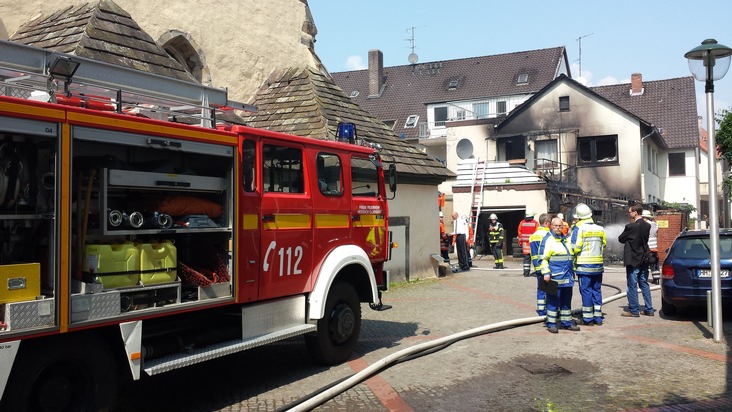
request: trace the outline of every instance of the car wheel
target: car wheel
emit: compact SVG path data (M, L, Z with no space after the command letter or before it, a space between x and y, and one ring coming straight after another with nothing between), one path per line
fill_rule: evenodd
M339 364L347 360L355 348L359 337L361 324L361 309L358 295L351 283L339 282L333 285L328 295L324 316L317 323L317 332L305 336L308 348L313 356L322 363L329 365Z
M661 309L665 315L669 316L673 316L677 314L677 307L674 305L664 300L661 301L662 305Z
M2 406L8 410L51 411L79 411L106 410L114 400L117 389L115 364L110 353L97 342L90 342L80 339L60 339L47 345L42 345L34 341L22 342L19 357L14 365L5 393Z

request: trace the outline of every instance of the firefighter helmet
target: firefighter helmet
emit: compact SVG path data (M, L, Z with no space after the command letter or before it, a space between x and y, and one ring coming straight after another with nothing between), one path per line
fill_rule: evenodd
M561 213L557 213L557 217L563 220L564 220L564 215Z
M531 209L526 209L525 216L526 217L534 217L535 215L534 211Z
M576 206L575 212L579 219L586 219L592 217L592 211L589 206L583 203L581 203Z
M653 215L651 211L649 210L643 210L641 216L645 218L653 219Z
M491 215L490 213L489 219L492 220L497 220L497 215L493 213Z
M439 212L439 215L437 215L441 218L445 217L444 216L444 213L443 212Z

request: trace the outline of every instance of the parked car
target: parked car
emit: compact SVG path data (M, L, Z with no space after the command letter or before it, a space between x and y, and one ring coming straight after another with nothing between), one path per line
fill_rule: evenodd
M680 233L674 241L663 263L661 272L662 310L666 315L674 315L679 307L698 306L704 306L707 302L707 291L711 290L710 235L708 230L692 230ZM732 297L732 281L729 276L732 271L732 230L722 229L719 234L720 257L721 294L723 303Z

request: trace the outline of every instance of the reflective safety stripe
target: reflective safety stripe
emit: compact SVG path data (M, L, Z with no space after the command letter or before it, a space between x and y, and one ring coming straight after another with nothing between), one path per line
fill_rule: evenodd
M267 221L263 222L264 229L268 230L307 229L311 228L311 224L310 215L304 214L274 214L274 221Z
M385 226L385 221L383 215L372 215L364 214L362 215L358 215L360 218L353 221L353 227L381 227Z
M256 214L244 214L242 217L242 226L244 230L255 230L258 228L259 216Z
M315 228L349 228L349 214L315 214Z
M572 317L571 310L561 310L560 313L560 320L563 321L571 321L572 319Z

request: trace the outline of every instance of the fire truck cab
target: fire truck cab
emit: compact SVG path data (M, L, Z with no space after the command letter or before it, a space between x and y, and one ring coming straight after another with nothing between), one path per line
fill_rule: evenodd
M0 410L34 410L99 409L111 404L118 378L154 375L302 334L313 354L329 365L346 361L358 341L361 321L361 301L381 310L381 292L388 288L388 273L383 266L390 254L386 179L395 193L394 167L385 175L377 147L313 139L218 122L216 115L234 106L223 90L163 78L86 59L0 41ZM77 67L56 71L57 64Z

